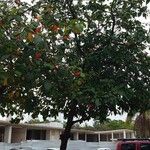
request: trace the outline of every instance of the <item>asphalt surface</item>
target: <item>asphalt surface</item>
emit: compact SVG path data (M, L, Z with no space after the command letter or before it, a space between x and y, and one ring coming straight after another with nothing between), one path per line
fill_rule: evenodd
M27 141L22 143L8 144L4 143L0 143L0 150L15 150L16 147L16 150L47 150L47 148L59 148L60 144L60 141L39 141L35 140L33 141ZM92 142L76 141L69 141L67 150L97 150L97 148L108 147L106 148L111 148L111 150L115 150L115 143L111 142L99 142L101 143L96 142Z

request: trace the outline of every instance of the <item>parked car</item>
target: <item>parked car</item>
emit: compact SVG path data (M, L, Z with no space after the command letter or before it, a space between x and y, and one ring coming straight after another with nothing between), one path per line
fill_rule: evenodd
M10 149L11 150L36 150L31 147L15 147Z
M58 148L48 148L45 150L61 150Z
M96 150L112 150L109 148L99 148Z
M116 150L150 150L150 139L123 139L119 141L117 145Z

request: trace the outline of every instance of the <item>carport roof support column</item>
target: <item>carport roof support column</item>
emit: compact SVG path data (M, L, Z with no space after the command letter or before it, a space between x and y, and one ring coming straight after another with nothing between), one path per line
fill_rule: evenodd
M111 139L113 142L114 138L114 133L112 131L111 135Z
M98 142L102 141L101 140L100 137L100 133L98 133Z
M123 138L126 139L126 131L124 129L123 134Z
M87 143L87 133L85 133L85 140Z
M4 142L9 143L11 143L12 131L12 126L6 126L5 129L4 138Z

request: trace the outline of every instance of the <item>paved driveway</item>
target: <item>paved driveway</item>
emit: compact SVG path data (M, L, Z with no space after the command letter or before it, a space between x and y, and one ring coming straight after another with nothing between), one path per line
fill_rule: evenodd
M53 147L58 148L60 145L60 141L40 141L42 140L38 141L36 140L34 141L28 141L21 143L12 144L0 143L0 150L10 150L11 148L18 147L18 148L20 147L24 148L22 147L31 147L35 150L46 150L46 148L51 148ZM92 142L76 141L69 141L67 150L96 150L98 148L103 147L107 147L113 149L111 150L115 150L115 143L109 142L99 142L101 143L96 142Z

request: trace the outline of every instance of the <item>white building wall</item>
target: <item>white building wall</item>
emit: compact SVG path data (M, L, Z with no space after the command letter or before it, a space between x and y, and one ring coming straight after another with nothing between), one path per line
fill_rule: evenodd
M25 128L13 128L12 131L12 135L11 142L14 143L18 143L26 140L27 129Z
M46 130L46 140L50 140L50 135L51 137L50 131L51 130Z
M6 126L5 129L4 138L4 142L7 143L11 143L12 131L12 126Z
M60 136L60 131L55 129L56 130L52 129L54 130L50 130L50 140L59 140Z

